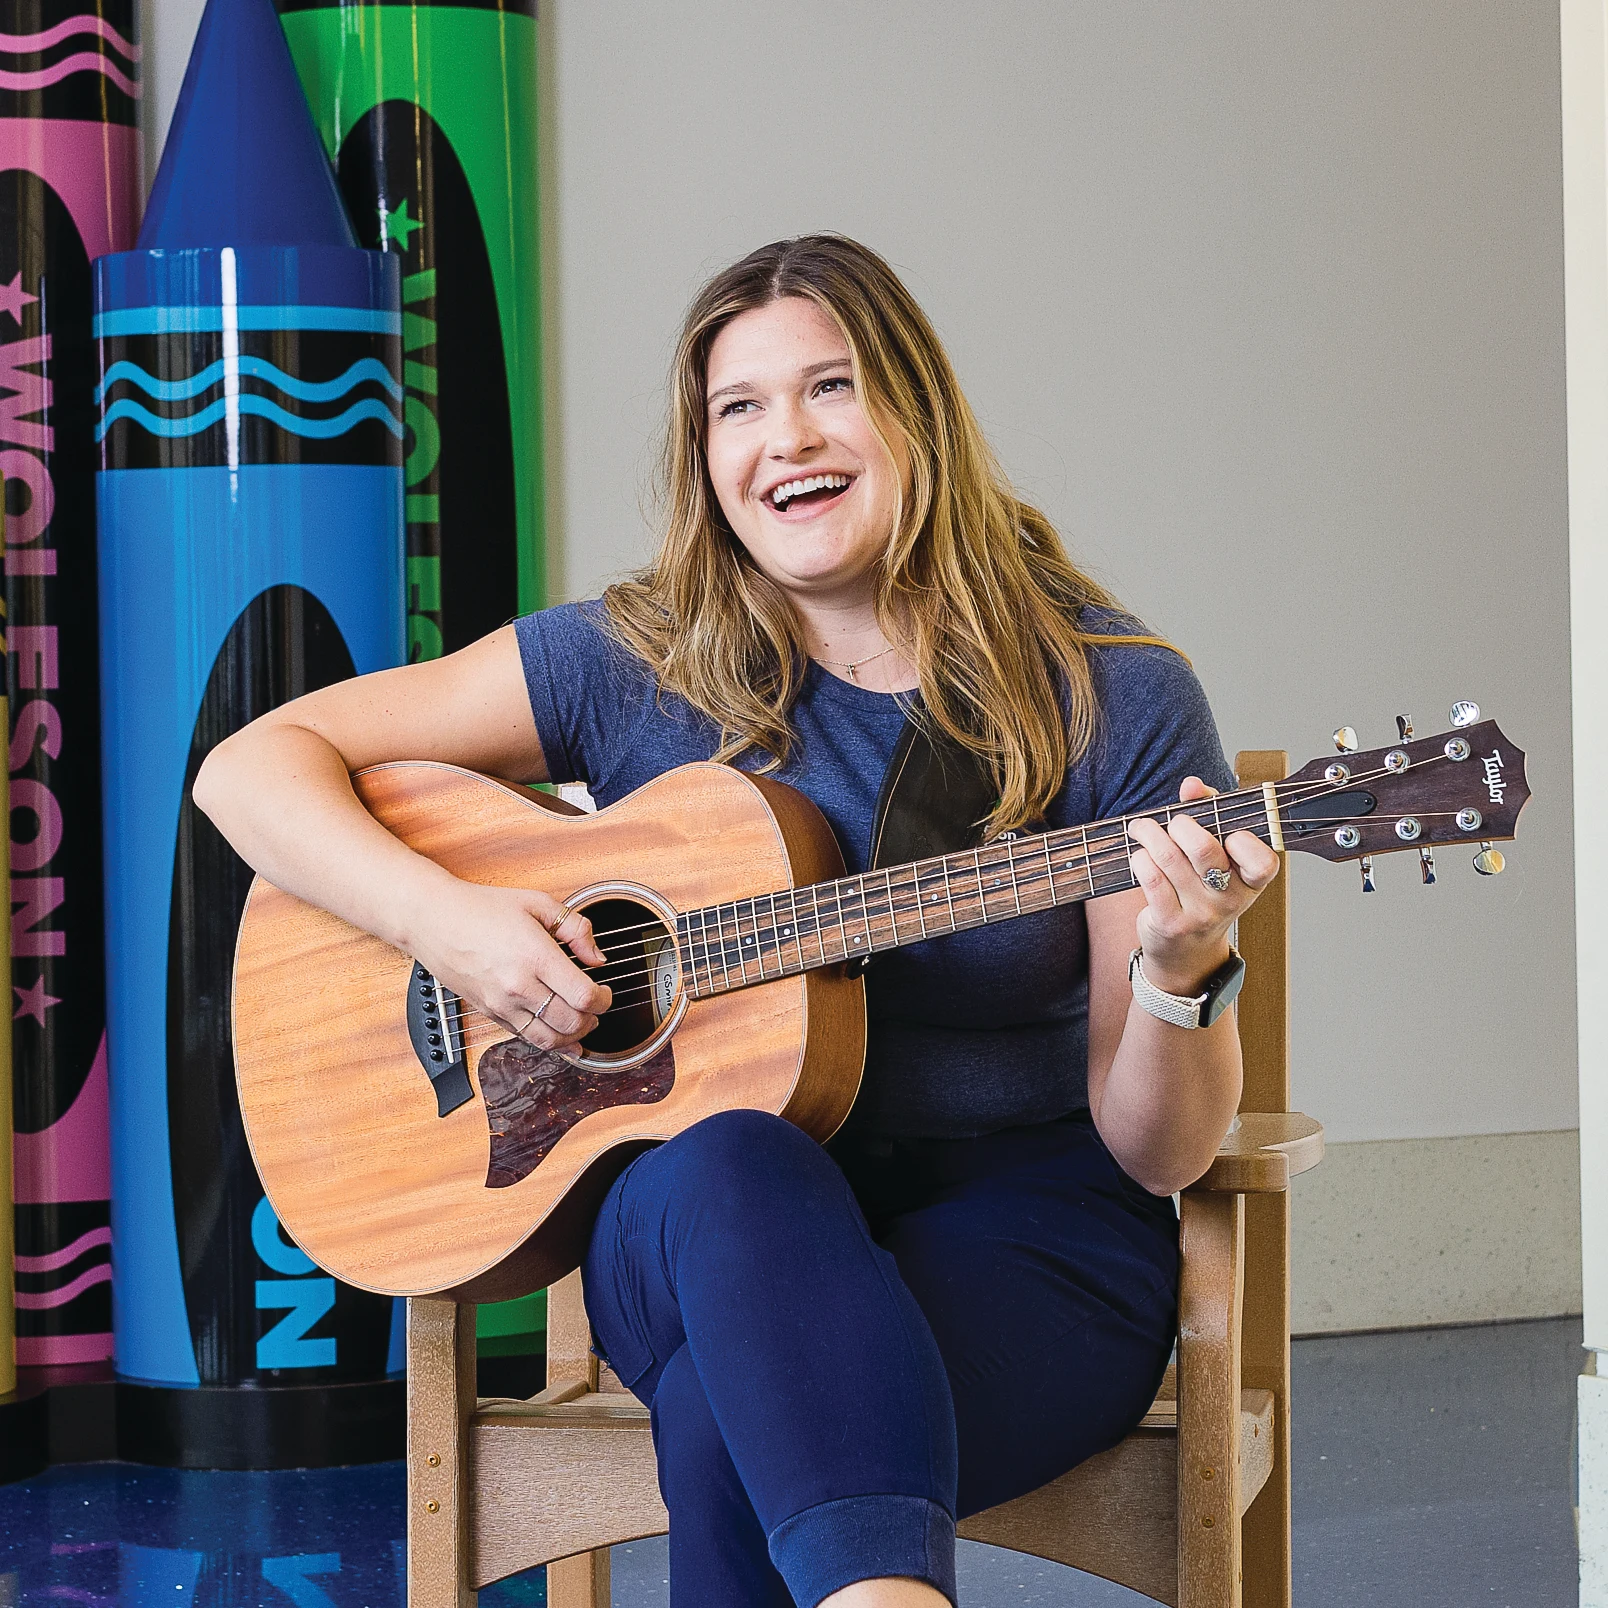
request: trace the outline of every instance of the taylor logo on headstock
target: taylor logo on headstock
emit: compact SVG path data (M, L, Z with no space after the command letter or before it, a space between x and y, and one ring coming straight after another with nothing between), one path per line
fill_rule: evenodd
M1505 785L1503 773L1503 760L1500 750L1494 750L1483 761L1485 780L1491 804L1502 804Z

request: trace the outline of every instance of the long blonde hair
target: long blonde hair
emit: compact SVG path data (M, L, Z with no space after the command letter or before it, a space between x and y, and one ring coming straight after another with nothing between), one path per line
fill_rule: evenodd
M881 628L915 666L925 718L986 761L998 785L998 802L987 824L992 834L1038 819L1093 739L1097 714L1087 644L1160 639L1084 632L1078 621L1086 604L1117 611L1111 594L1075 567L1046 516L1016 495L987 444L935 330L894 272L877 253L843 236L819 234L766 245L710 280L691 303L676 351L660 486L669 519L653 565L604 592L613 633L651 668L663 690L677 694L718 724L723 737L716 758L727 762L753 748L766 755L766 770L785 763L793 737L788 717L808 662L795 611L728 528L710 481L706 458L708 353L715 337L735 316L787 297L806 297L832 316L848 344L859 403L885 447L896 433L910 466L887 547L875 574L875 606Z

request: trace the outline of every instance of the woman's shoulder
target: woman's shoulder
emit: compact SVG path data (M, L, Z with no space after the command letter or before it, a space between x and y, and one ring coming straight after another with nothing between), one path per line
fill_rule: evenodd
M1152 700L1174 689L1181 696L1205 698L1189 659L1167 639L1152 630L1143 620L1115 607L1089 604L1080 611L1078 625L1088 647L1092 674L1102 703L1113 697Z
M1096 783L1098 814L1110 815L1175 799L1177 782L1186 774L1197 774L1217 788L1233 785L1207 695L1188 658L1142 621L1117 609L1085 608L1079 622L1089 642L1089 658L1097 708L1095 741L1088 758Z
M652 679L647 666L621 642L611 627L606 606L600 597L553 605L515 620L515 630L528 675L537 665L551 675L561 676L601 674L630 684Z

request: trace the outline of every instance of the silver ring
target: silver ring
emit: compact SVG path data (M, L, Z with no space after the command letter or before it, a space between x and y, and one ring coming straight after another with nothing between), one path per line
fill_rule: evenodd
M526 1030L536 1018L536 1014L533 1010L527 1013L527 1021L518 1029L516 1029L516 1035L523 1038Z
M544 1003L542 1007L532 1013L532 1020L541 1021L546 1025L544 1019L544 1012L551 1004L556 997L556 991L550 991L549 999Z
M1211 868L1201 873L1201 879L1206 886L1213 891L1220 894L1229 890L1232 874L1228 869Z

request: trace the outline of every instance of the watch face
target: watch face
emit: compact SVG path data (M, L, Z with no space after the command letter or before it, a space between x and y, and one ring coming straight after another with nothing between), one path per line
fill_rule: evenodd
M1233 1002L1242 987L1246 969L1244 959L1235 952L1230 958L1207 982L1204 990L1206 997L1201 1007L1199 1025L1203 1027L1211 1025Z

